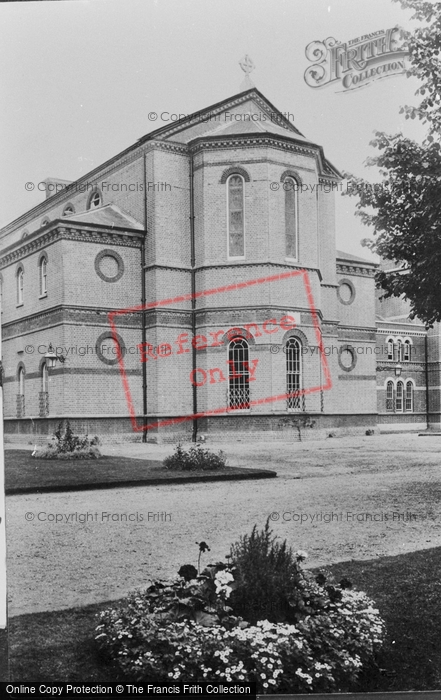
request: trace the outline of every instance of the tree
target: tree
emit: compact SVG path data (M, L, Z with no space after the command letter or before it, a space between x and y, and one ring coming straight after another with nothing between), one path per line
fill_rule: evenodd
M280 428L286 426L296 428L298 433L298 437L300 442L302 441L302 429L311 428L315 426L316 421L312 419L310 415L303 413L295 413L284 417L280 419L279 424Z
M365 239L364 244L384 259L394 263L389 270L378 271L376 278L377 286L385 291L383 297L404 296L411 304L411 317L417 316L429 326L441 319L441 64L441 2L427 2L423 0L393 0L415 11L413 18L429 23L406 35L411 64L407 75L416 77L422 82L416 93L424 97L418 106L405 106L400 110L409 119L419 118L427 127L427 135L422 145L399 134L391 135L377 131L371 144L379 150L381 154L367 160L369 164L378 167L383 180L376 185L348 174L348 194L358 196L357 213L364 223L374 227L374 240Z

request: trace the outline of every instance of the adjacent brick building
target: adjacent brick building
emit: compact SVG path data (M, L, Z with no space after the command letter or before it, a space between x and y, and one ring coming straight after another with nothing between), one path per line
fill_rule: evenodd
M5 419L8 439L36 439L51 433L61 418L69 418L77 431L124 439L229 438L233 435L282 436L302 415L309 415L317 431L364 431L369 428L402 429L439 425L439 330L426 331L422 323L408 321L408 312L401 302L376 303L374 282L375 264L335 250L334 200L342 177L325 156L322 147L310 141L254 87L216 105L160 128L74 183L53 179L46 180L47 200L0 230ZM51 370L47 355L51 344L59 357ZM115 311L112 333L108 314Z

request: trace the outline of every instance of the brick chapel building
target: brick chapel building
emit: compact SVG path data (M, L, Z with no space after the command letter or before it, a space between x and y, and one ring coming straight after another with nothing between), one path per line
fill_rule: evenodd
M284 436L299 416L309 416L318 435L370 429L401 430L440 427L440 362L439 327L429 331L418 321L409 321L407 308L400 300L376 301L374 278L376 264L336 250L334 205L342 176L326 158L322 147L310 141L254 87L156 130L74 183L51 179L45 181L47 199L0 230L5 438L37 440L52 433L61 418L69 418L76 431L117 439L173 440L182 439Z

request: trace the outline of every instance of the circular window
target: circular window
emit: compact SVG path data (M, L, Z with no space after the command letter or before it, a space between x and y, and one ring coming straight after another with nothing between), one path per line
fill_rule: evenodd
M353 370L355 366L357 361L357 357L354 348L350 345L342 345L339 351L338 360L340 368L344 371L349 372Z
M126 348L122 337L117 334L113 334L109 331L106 331L99 336L96 342L95 349L97 355L101 362L108 365L114 365L118 363L120 352L122 357L124 357L126 353Z
M340 280L339 286L337 292L338 297L341 303L347 305L351 304L355 298L355 290L354 286L350 280Z
M97 254L95 261L95 270L97 274L103 281L111 283L116 282L121 278L124 273L124 262L120 255L111 249L106 249Z

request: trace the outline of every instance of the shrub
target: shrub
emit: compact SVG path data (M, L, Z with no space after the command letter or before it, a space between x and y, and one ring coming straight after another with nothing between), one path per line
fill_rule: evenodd
M173 455L166 458L162 463L166 469L182 471L197 471L214 470L222 468L226 466L226 457L221 450L217 455L208 449L204 449L200 444L190 447L187 451L179 444L178 444Z
M295 625L262 621L250 627L239 621L231 626L225 625L204 626L188 619L176 621L158 607L154 613L153 597L148 603L142 594L133 594L122 608L111 609L101 612L96 638L98 646L118 665L125 677L141 681L165 682L171 679L196 682L204 680L257 682L258 693L283 692L296 693L308 691L320 692L349 690L356 681L363 666L369 663L382 643L385 625L365 594L344 589L339 600L335 601L326 613L306 617Z
M75 435L72 430L68 419L64 428L64 421L59 422L57 429L51 441L46 448L39 449L31 455L38 459L97 459L102 456L97 446L99 439L96 435L91 441L86 434L82 437Z
M97 447L92 446L88 448L77 450L73 452L58 452L55 448L51 447L43 448L35 452L36 453L32 456L37 459L46 459L69 460L98 459L102 457L102 455Z
M263 530L258 532L255 525L250 536L244 536L237 542L231 546L230 559L231 565L235 570L235 579L237 586L232 594L230 603L235 613L254 623L265 618L273 622L294 622L314 609L321 609L325 603L322 590L307 579L301 567L301 562L307 555L303 552L293 553L285 541L279 543L270 528L268 519Z
M314 577L302 570L301 562L307 557L303 551L293 554L286 544L276 542L267 522L261 533L254 526L251 536L242 538L232 547L231 564L220 562L207 566L199 576L195 567L187 563L180 568L179 577L171 581L154 583L145 591L131 594L121 607L102 611L95 639L100 648L119 668L126 678L162 682L174 680L256 681L258 693L279 692L288 693L342 691L351 690L364 667L371 663L382 644L385 632L384 622L365 593L351 590L351 583L345 578L337 585L328 584L323 572ZM266 595L270 595L269 615L280 620L259 620L252 624L237 614L242 608L254 618L263 610ZM245 603L245 595L251 595L255 607L249 612ZM199 556L210 549L205 541L199 544ZM274 595L269 588L271 582L277 588ZM288 618L295 618L295 624L289 624Z

